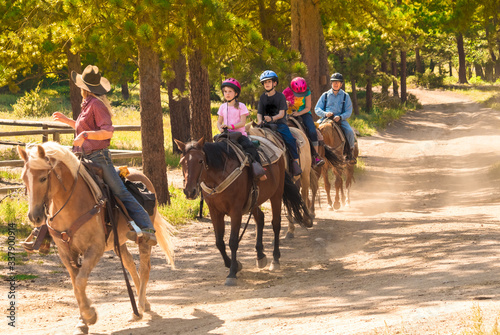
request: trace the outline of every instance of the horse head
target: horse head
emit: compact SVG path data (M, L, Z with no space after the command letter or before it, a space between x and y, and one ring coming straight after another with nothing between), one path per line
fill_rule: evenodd
M182 156L180 162L184 179L183 181L184 193L188 199L194 199L198 197L199 189L200 177L205 165L205 155L203 150L204 138L202 138L197 142L193 141L187 144L175 139L174 140L178 147L182 151Z
M31 146L25 150L18 146L18 153L24 162L22 177L26 187L28 198L29 209L28 216L35 226L40 226L48 219L46 214L49 208L49 202L53 201L55 197L64 197L67 190L63 182L63 177L72 174L69 166L78 166L78 160L71 152L55 142L47 142L42 145ZM65 164L58 164L62 159ZM53 174L57 178L50 178ZM63 172L63 166L67 167ZM55 183L50 179L57 180ZM72 169L76 172L76 167ZM63 157L67 157L65 161Z

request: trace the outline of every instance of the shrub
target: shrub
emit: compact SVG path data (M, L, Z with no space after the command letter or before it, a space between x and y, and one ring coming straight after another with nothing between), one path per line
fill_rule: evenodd
M51 113L46 109L49 104L49 97L42 97L40 93L40 83L36 89L25 93L25 95L17 100L16 104L13 105L14 116L15 115L19 117L38 117L47 116Z
M410 82L415 84L419 86L422 86L428 88L436 88L441 87L444 85L444 81L445 75L440 75L430 71L430 69L427 69L425 73L422 74L418 73L413 77L412 77Z

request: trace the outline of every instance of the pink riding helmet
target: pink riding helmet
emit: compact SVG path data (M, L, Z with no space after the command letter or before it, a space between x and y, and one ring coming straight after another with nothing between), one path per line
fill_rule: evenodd
M303 97L307 95L307 84L305 79L301 77L297 77L291 80L290 87L293 92L294 95L298 97Z
M222 89L225 87L229 87L235 90L236 94L239 95L241 91L241 86L239 82L236 79L232 78L228 78L222 82L221 89Z

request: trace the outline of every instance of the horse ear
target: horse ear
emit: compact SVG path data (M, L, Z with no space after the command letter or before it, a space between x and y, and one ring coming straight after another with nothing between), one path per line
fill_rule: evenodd
M197 147L198 147L202 148L204 143L205 143L204 138L203 136L197 143Z
M257 124L253 119L251 123L252 127L256 127L257 125Z
M174 138L174 140L178 147L181 152L184 152L185 148L185 143L182 142Z
M20 146L17 146L17 148L18 154L23 161L26 162L28 161L28 156L25 150L25 149Z
M46 157L45 151L41 145L39 145L37 146L38 152L38 156L43 159Z

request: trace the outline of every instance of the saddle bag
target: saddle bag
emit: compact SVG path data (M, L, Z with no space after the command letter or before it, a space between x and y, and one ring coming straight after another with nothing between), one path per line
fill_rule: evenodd
M150 216L154 214L154 210L156 203L156 198L155 194L148 190L145 184L141 182L137 181L132 181L122 178L123 181L128 190L141 205L146 211Z

